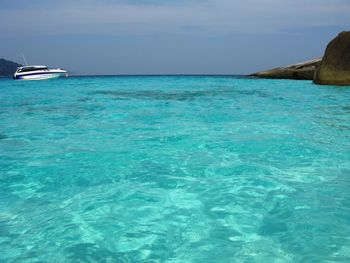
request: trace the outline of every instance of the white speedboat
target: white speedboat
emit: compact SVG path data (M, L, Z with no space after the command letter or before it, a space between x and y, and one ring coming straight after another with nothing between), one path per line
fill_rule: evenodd
M66 76L67 78L68 74L69 73L65 70L61 69L49 69L48 67L44 66L24 66L17 68L17 69L13 76L13 79L34 80L40 80L56 78Z

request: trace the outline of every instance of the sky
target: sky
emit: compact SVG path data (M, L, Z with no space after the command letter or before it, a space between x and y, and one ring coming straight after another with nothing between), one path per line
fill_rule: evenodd
M17 0L0 0L0 57L22 63L21 53L24 53L29 63L65 68L76 74L95 74L99 75L110 74L128 75L137 74L247 74L257 71L302 61L322 56L328 42L343 30L350 30L350 0L160 0Z

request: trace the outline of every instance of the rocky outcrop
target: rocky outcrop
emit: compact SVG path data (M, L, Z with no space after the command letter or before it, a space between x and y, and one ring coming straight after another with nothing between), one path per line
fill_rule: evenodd
M12 76L15 72L17 68L18 67L23 66L14 62L3 59L0 59L0 77L3 76Z
M322 58L318 58L316 59L310 60L303 62L286 66L284 67L275 68L270 70L258 72L250 75L248 76L261 78L282 79L287 79L308 80L312 80L315 72L321 63Z
M346 32L342 32L334 39L329 43L325 52L321 65L315 73L314 79L314 83L318 84L327 85L350 85L350 31Z

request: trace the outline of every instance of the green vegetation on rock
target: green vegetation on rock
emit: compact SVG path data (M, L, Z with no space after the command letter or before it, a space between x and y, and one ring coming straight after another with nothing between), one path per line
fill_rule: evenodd
M0 58L0 77L5 76L12 76L15 72L18 66L19 67L23 65L17 63Z

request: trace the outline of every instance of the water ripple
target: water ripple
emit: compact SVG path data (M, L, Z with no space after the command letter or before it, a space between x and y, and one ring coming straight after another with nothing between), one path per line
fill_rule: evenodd
M38 82L16 82L0 79L0 168L0 262L299 262L348 262L350 258L350 170L349 89L314 85L307 81L257 80L227 77L87 77Z

